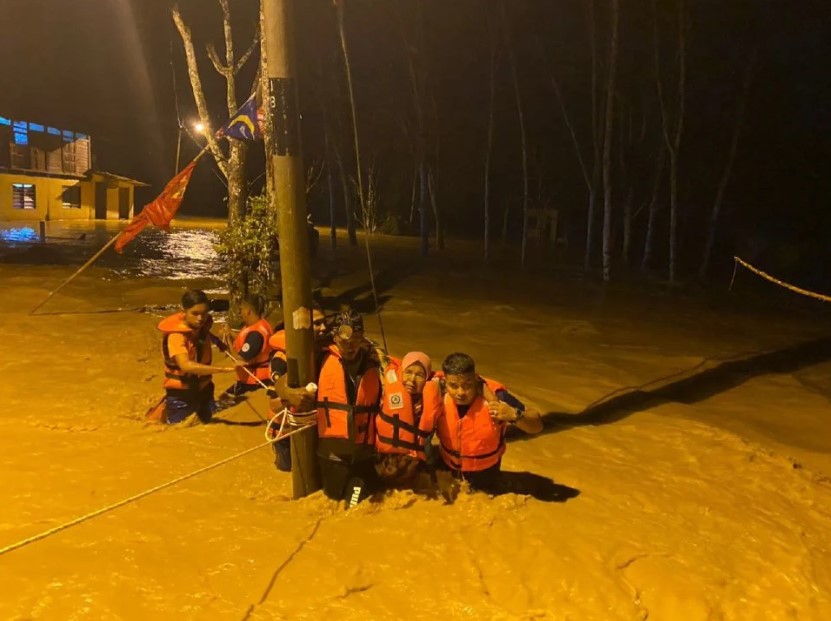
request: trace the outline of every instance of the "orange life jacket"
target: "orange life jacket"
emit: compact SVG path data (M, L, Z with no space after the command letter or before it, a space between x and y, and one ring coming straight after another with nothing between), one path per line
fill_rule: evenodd
M444 461L450 468L466 472L481 471L496 465L506 450L504 439L507 423L493 420L489 413L487 401L481 396L477 396L463 417L459 417L457 406L448 394L444 396L443 403L443 411L436 423L436 431L440 444L440 453ZM483 379L494 393L500 390L505 390L504 386L492 380Z
M392 358L382 377L383 387L383 397L380 411L376 417L376 450L380 453L390 453L405 454L425 461L424 445L427 439L434 431L435 420L441 406L441 387L438 381L427 380L422 393L422 415L417 419L411 395L407 391L403 384L402 371L398 360Z
M162 345L162 351L165 368L165 379L163 385L165 389L188 389L203 388L211 382L211 375L199 376L183 372L176 363L175 358L170 355L168 347L168 339L171 334L179 333L184 335L189 360L209 365L212 361L211 339L209 333L213 321L209 318L198 332L189 327L184 320L185 312L179 312L162 320L157 327L163 334Z
M318 380L317 406L318 434L320 438L348 440L351 445L373 445L375 440L374 418L378 411L381 395L381 384L379 370L371 366L359 377L354 402L350 405L346 386L347 372L342 362L339 350L333 345L326 350L321 367Z
M244 346L246 338L250 333L255 331L260 333L264 339L262 348L255 358L247 362L245 367L236 369L237 378L241 383L253 385L258 383L244 369L249 371L262 381L266 381L270 379L270 372L269 367L271 355L271 350L270 341L273 334L273 330L267 320L262 319L251 326L246 326L241 329L236 338L233 345L234 350L239 353Z

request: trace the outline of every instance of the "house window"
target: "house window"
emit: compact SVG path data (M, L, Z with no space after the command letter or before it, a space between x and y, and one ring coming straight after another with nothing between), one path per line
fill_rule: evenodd
M15 209L21 209L34 210L35 208L36 187L32 184L16 184L18 183L12 185L12 207Z
M74 209L81 209L81 190L80 185L75 185L73 186L63 186L62 195L62 202L63 208Z

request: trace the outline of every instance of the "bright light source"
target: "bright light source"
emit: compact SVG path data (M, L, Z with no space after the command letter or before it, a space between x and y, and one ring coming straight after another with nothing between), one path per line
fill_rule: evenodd
M205 128L204 124L200 122L196 122L193 126L195 131L200 134L204 132Z

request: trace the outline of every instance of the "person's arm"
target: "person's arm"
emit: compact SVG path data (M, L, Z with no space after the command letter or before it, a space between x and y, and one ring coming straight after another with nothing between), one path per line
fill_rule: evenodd
M525 432L531 434L536 434L543 430L543 426L540 414L534 409L526 409L523 403L517 399L506 390L499 390L495 393L483 382L483 395L488 403L490 413L493 418L513 425Z
M186 353L181 353L174 356L175 361L178 367L185 373L198 376L208 376L217 373L225 373L234 371L236 367L225 367L213 365L207 365L190 360Z
M278 398L272 400L271 406L274 412L281 409L287 404L296 410L302 412L312 411L315 407L316 399L315 393L309 393L305 387L292 388L288 386L287 379L287 374L275 378L274 389Z
M167 342L169 354L174 360L179 369L185 373L200 376L208 376L214 373L222 373L235 371L233 367L223 367L212 365L204 364L194 361L189 358L186 342L186 337L182 334L177 333L169 335Z
M244 361L249 362L258 356L265 344L265 340L262 334L256 331L253 331L248 334L239 351L235 353Z
M527 409L521 410L508 404L500 400L488 401L488 404L490 413L493 418L515 426L525 432L531 434L539 433L543 428L542 420L538 411L531 409Z

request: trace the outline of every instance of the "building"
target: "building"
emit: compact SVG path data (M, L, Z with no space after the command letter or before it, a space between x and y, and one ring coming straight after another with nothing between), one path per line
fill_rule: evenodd
M112 220L133 218L134 188L148 185L126 177L92 169L92 155L91 140L88 135L32 122L14 120L0 116L0 221L65 220Z

